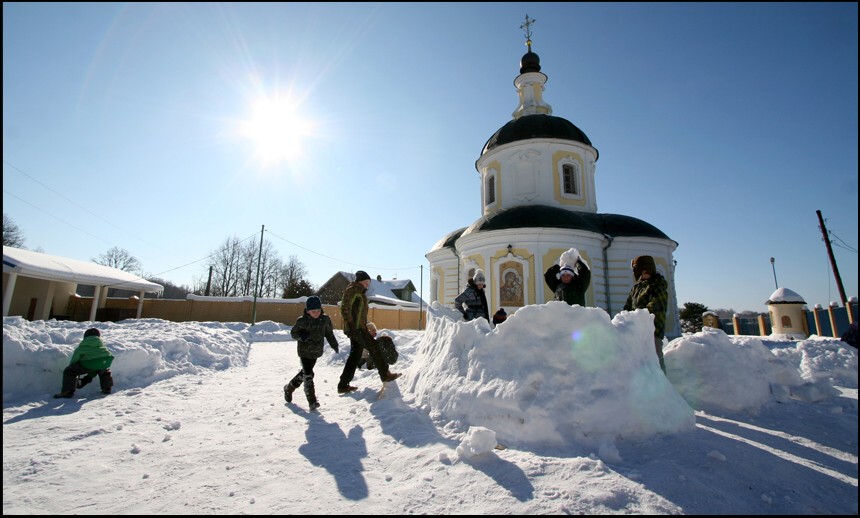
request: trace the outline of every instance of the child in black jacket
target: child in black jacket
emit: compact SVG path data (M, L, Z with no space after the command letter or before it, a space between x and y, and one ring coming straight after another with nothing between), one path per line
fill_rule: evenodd
M318 358L322 356L324 349L324 338L335 352L339 352L338 344L333 332L333 326L330 318L323 313L321 302L318 296L310 296L306 302L306 307L302 316L298 318L290 332L292 337L297 340L297 352L301 362L302 368L284 388L284 396L287 403L292 403L292 393L304 382L304 390L311 410L321 407L315 393L313 368Z

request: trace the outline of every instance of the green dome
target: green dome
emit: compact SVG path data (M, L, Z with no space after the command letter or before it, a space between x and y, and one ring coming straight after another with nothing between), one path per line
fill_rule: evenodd
M550 138L575 141L593 147L592 143L582 130L564 118L543 114L537 114L524 116L512 120L500 128L486 143L482 151L481 156L499 146L513 142L537 138Z

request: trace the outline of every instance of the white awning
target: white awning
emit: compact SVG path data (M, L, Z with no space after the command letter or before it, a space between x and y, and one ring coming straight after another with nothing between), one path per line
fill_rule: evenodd
M161 293L165 289L161 285L151 282L131 273L118 269L89 262L4 246L3 251L3 272L8 273L15 273L21 276L61 282L73 282L78 284L98 286L142 292L155 293Z

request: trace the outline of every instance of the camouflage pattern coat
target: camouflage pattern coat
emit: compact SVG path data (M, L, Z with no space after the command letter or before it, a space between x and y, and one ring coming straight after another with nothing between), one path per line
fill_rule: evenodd
M333 332L333 325L329 316L323 313L317 318L313 318L305 310L303 315L299 317L293 326L290 331L291 336L297 340L297 352L299 357L304 358L318 358L323 355L324 347L324 339L327 340L331 348L336 352L338 351L338 343ZM307 333L308 339L304 340L299 339L303 333Z
M636 282L632 288L623 309L627 311L631 311L637 309L647 309L654 317L654 324L655 328L654 333L655 338L663 339L664 335L666 316L668 301L668 284L664 277L658 273L653 273L649 279Z

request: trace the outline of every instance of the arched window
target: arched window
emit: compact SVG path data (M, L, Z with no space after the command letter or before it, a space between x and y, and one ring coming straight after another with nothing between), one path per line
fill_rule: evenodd
M782 316L781 319L782 326L787 328L791 328L792 326L791 318L788 316Z
M484 204L488 206L494 203L496 198L495 194L495 175L492 174L487 176L485 197L486 203Z
M563 194L568 195L579 195L578 168L573 164L567 163L562 165L562 172Z

